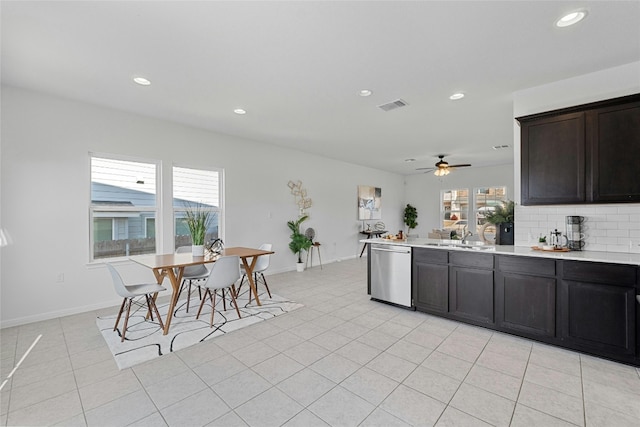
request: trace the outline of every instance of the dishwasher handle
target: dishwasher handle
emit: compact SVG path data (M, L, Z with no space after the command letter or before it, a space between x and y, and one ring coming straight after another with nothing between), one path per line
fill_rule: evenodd
M403 253L407 254L411 253L409 249L400 251L399 250L387 249L372 247L371 250L374 251L388 252L397 253Z

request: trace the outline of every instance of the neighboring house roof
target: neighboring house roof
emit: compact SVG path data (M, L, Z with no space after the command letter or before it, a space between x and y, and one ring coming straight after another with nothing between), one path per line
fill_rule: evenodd
M91 190L92 204L103 206L151 206L155 205L156 194L154 194L126 188L97 182L91 182ZM212 205L195 203L195 202L174 197L173 202L174 206L188 207L190 205L197 205L203 207L217 207Z

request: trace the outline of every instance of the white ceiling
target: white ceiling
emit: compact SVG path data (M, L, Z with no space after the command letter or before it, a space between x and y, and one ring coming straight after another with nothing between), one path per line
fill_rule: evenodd
M437 154L448 154L447 161L482 166L512 163L513 149L494 151L491 146L513 143L512 92L640 60L640 1L542 1L304 2L121 1L117 2L17 2L1 1L2 48L2 83L41 91L225 133L402 174L416 173L415 168L434 165ZM587 19L572 27L561 29L553 25L560 16L579 7L589 9ZM401 98L409 106L386 112L376 106ZM150 87L137 86L131 79L139 74L153 81ZM460 90L467 95L462 101L449 101L449 95ZM370 98L357 96L361 88L374 91ZM244 117L233 113L234 107L248 110Z

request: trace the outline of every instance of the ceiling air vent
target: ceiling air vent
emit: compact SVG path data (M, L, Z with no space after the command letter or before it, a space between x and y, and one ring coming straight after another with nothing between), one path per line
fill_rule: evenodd
M401 99L398 99L391 102L380 105L378 107L384 111L390 111L399 108L404 107L408 105L407 102Z

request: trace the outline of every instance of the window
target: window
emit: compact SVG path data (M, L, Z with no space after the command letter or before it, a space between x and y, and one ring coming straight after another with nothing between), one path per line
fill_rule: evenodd
M125 160L103 157L93 156L90 158L91 184L90 226L91 230L91 260L142 254L156 253L155 218L157 216L156 187L157 163Z
M191 245L191 239L188 227L185 221L185 210L190 206L196 206L210 211L212 219L206 232L205 243L219 237L221 206L221 187L222 173L217 170L206 170L173 166L173 196L175 248Z
M490 242L495 241L495 235L496 231L494 226L490 223L485 229L486 219L486 214L494 211L496 207L501 205L507 201L506 187L502 186L503 187L493 187L477 188L474 190L475 208L475 212L474 216L475 220L475 231L481 239Z
M479 236L486 221L485 215L493 210L507 200L506 186L500 186L498 187L487 187L475 188L472 193L473 201L469 197L469 189L444 190L441 194L441 211L442 225L443 229L454 232L458 235L462 235L466 231L470 231ZM484 234L488 240L492 239L495 234L495 230L487 230Z
M461 235L464 228L468 226L469 196L469 189L456 189L454 190L446 190L442 191L442 201L441 206L442 224L444 230L456 231L457 234Z
M506 187L488 187L486 188L477 188L474 190L475 206L476 230L478 233L486 221L485 215L489 212L493 212L497 206L500 206L507 201L506 192Z

